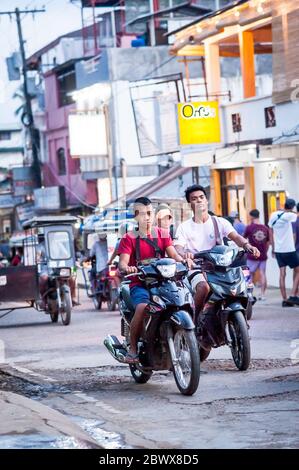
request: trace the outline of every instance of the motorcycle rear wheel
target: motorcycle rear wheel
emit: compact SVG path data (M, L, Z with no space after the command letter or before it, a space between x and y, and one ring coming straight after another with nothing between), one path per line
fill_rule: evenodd
M118 298L118 293L117 288L114 284L110 284L109 291L109 296L110 298L107 302L107 306L109 311L115 311L116 309L117 302Z
M183 395L193 395L196 391L198 387L200 375L200 358L198 346L194 331L180 329L175 332L173 340L175 353L178 361L178 363L173 365L173 373L177 387Z
M250 364L251 356L250 343L247 324L243 314L241 311L233 312L228 321L228 326L229 332L231 339L231 351L234 362L237 368L242 371L247 370Z
M141 372L134 364L130 364L129 366L131 374L134 379L136 383L143 384L147 383L148 381L151 377L153 372L152 371L148 373Z

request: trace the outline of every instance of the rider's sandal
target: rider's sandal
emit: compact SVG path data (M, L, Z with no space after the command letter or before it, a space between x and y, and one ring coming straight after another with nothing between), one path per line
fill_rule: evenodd
M130 364L134 364L139 363L139 358L138 354L135 354L129 353L125 356L124 361L124 362Z

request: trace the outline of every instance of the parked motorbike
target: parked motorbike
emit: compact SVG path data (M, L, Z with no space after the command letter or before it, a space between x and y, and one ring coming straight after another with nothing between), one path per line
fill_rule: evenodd
M211 349L226 345L230 347L233 359L236 366L239 370L245 370L249 367L251 355L250 350L250 344L246 314L248 303L247 287L243 272L242 267L231 267L232 263L243 256L244 252L239 252L237 248L229 246L219 245L210 250L201 252L195 255L195 260L199 265L199 269L205 273L210 288L210 292L203 310L198 319L197 332L197 337L200 349L200 357L202 362L209 356Z
M192 295L185 281L187 272L186 266L181 263L176 263L173 259L165 258L158 260L153 260L147 264L140 265L137 275L150 292L151 301L146 310L143 333L138 343L139 364L129 364L132 376L137 383L146 383L154 371L167 370L172 370L176 384L181 393L185 395L193 395L197 389L200 375L200 360L198 347L195 334L195 327L192 320L193 312L193 300ZM121 335L126 339L121 343L116 336L108 335L103 342L116 361L123 362L129 348L130 340L130 323L134 314L134 308L130 297L129 278L137 274L131 274L126 276L120 287L120 298L119 303L121 319Z

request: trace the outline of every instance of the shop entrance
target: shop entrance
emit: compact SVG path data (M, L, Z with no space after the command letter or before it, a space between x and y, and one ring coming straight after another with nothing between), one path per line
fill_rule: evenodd
M222 211L223 215L229 215L233 211L238 212L242 221L246 221L247 219L246 207L245 188L245 173L243 167L238 169L228 170L220 170L221 193Z
M268 224L269 219L272 213L278 210L284 209L284 205L286 200L286 195L285 191L279 191L277 192L263 192L264 208L265 224Z

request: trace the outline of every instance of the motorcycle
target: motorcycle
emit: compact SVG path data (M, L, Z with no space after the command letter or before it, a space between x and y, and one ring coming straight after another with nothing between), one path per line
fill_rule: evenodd
M109 335L105 338L104 343L108 350L117 361L123 362L129 348L130 340L130 323L134 314L134 307L130 297L129 278L137 275L150 293L151 302L146 309L143 332L138 344L139 364L129 364L132 376L137 383L146 383L152 375L153 371L172 370L176 384L180 392L185 395L193 395L198 387L200 375L200 360L198 347L195 334L195 327L192 319L193 315L193 298L186 282L187 268L183 263L176 263L173 259L167 258L153 260L146 264L139 265L139 273L126 275L125 281L121 283L119 304L121 319L121 335L126 339L121 343L116 336Z
M249 366L251 357L250 346L250 341L248 331L249 327L247 323L246 312L248 305L248 299L246 282L243 273L242 266L234 267L231 266L237 259L242 257L244 253L235 248L222 245L217 245L213 249L198 253L194 256L195 262L199 262L199 269L204 272L210 289L204 308L198 319L197 330L197 337L200 349L200 357L202 362L209 356L211 349L226 345L230 347L233 359L236 366L239 370L247 370Z
M87 278L85 273L84 266L82 271L86 290L88 297L92 298L94 305L96 310L102 310L102 302L107 302L107 307L109 311L115 311L118 301L118 294L117 271L117 265L113 264L106 269L100 273L96 274L94 279L90 279L90 288L88 285ZM95 261L93 261L93 265L95 265ZM89 272L89 278L90 276L90 271Z
M61 269L52 269L49 274L48 284L48 288L46 292L43 296L46 305L46 309L50 316L53 323L57 323L60 312L63 325L67 325L70 323L71 319L72 304L70 287L69 284L69 280L71 276L71 269L67 268L63 268Z

